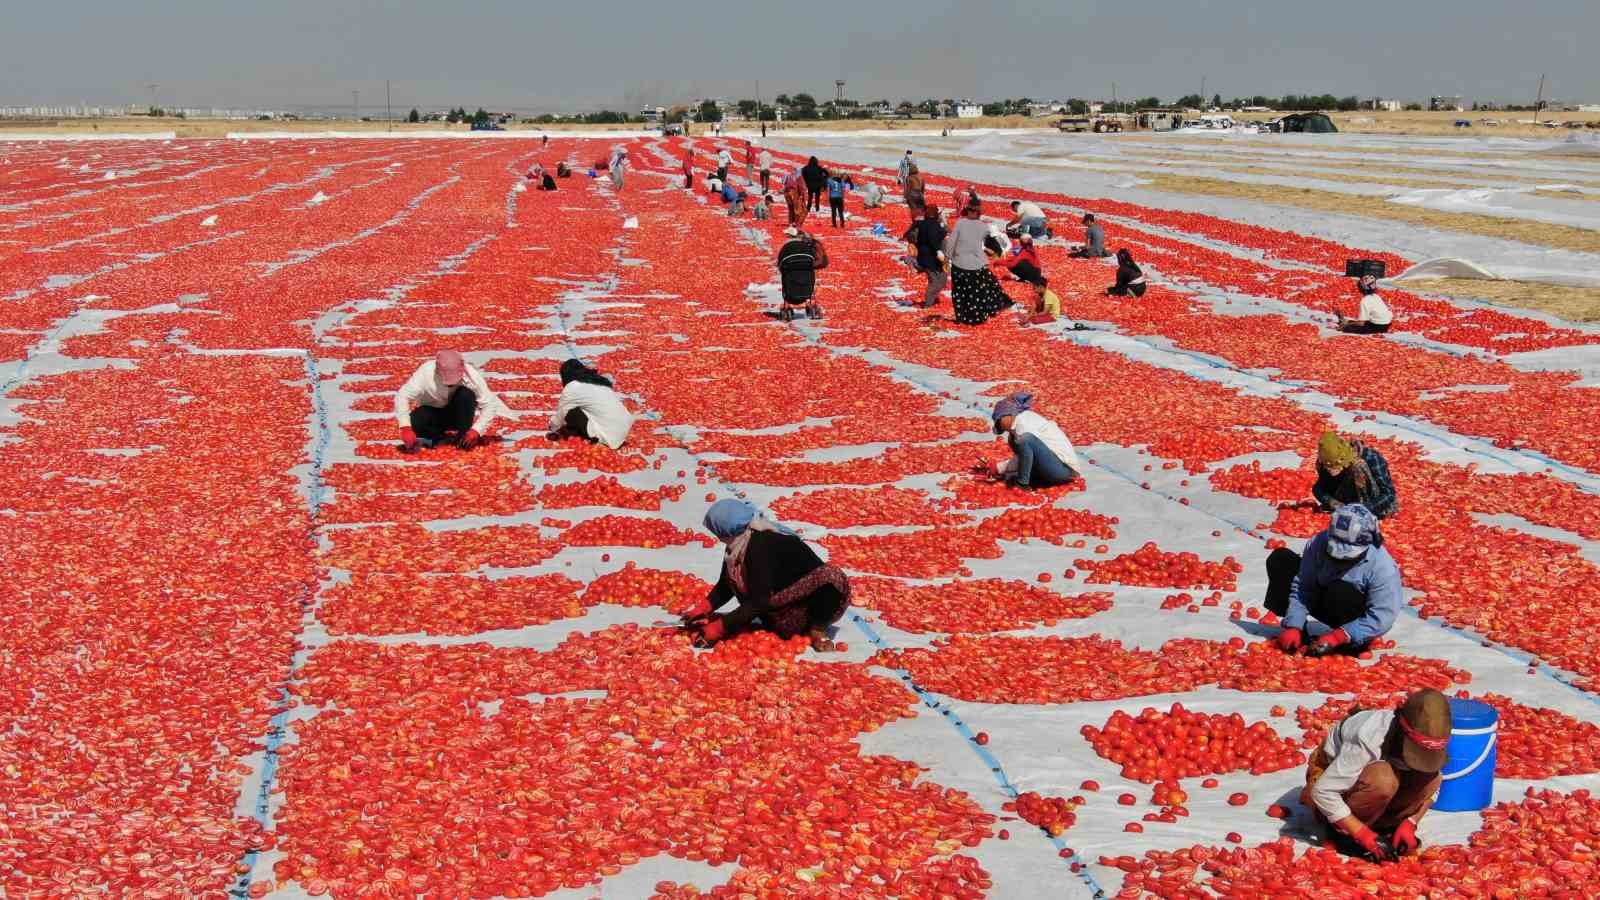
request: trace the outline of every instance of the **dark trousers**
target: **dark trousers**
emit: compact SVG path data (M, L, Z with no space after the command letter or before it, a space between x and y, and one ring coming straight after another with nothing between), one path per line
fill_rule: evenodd
M693 174L687 171L684 175L684 189L693 189Z
M1343 581L1336 581L1306 603L1309 616L1333 628L1338 628L1358 619L1366 613L1369 605L1368 598L1355 586ZM1298 574L1302 560L1301 555L1287 548L1278 548L1269 555L1266 562L1268 574L1268 588L1263 604L1267 610L1281 616L1287 613L1292 582Z
M844 203L844 198L834 198L830 197L829 200L832 223L835 227L841 227L845 224Z
M727 166L719 166L717 170L717 176L719 181L726 182L727 178Z
M1042 272L1033 263L1026 261L1019 261L1011 270L1012 274L1019 280L1030 283L1037 283L1043 279Z
M769 169L760 169L760 176L761 189L764 194L770 191L770 176L771 174Z
M1388 332L1391 327L1391 323L1377 324L1366 322L1349 322L1339 328L1342 332L1354 334L1380 334Z
M476 396L472 390L463 386L457 386L444 407L419 406L411 412L410 424L417 437L425 440L437 442L449 431L463 433L470 429L476 413Z
M807 206L813 211L820 211L820 199L822 195L822 188L817 188L813 189L809 185L806 187L807 193Z
M590 435L588 429L588 417L582 409L573 409L564 417L563 424L560 434L579 437L592 442L597 440Z

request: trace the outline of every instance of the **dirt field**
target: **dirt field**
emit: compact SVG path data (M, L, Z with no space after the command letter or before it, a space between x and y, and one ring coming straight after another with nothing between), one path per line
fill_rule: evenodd
M1587 322L1600 321L1600 288L1584 288L1503 280L1491 281L1468 279L1419 279L1402 282L1407 289L1459 298L1478 300L1503 306L1537 310L1559 316L1570 321Z

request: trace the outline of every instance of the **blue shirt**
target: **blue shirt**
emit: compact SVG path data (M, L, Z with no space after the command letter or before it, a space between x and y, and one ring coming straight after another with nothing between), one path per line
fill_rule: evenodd
M1284 628L1303 629L1308 617L1308 601L1317 599L1325 589L1340 580L1355 586L1369 601L1368 611L1356 620L1343 626L1352 644L1359 644L1384 634L1391 629L1403 603L1401 574L1397 564L1386 548L1379 546L1370 547L1361 559L1352 561L1335 560L1325 550L1328 537L1325 532L1314 537L1305 545L1299 573L1291 584L1287 613L1281 622Z
M846 186L842 179L833 178L829 180L827 184L829 195L831 199L841 199L845 196Z

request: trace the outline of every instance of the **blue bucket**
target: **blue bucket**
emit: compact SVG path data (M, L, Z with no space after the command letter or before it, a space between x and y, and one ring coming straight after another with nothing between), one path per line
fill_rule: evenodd
M1448 746L1446 763L1441 773L1443 781L1433 809L1444 811L1478 811L1491 804L1498 753L1498 711L1487 704L1474 700L1451 698L1449 702L1452 715L1452 733Z

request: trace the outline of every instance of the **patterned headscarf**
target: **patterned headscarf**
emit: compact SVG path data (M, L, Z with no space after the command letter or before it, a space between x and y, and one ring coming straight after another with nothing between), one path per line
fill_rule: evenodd
M1019 391L1011 394L997 402L992 412L992 418L997 434L1000 429L1000 422L1003 418L1016 415L1032 408L1034 396L1031 392Z
M1333 431L1329 430L1323 433L1318 445L1317 460L1320 466L1329 470L1343 470L1356 462L1358 457L1355 448Z
M727 498L718 501L711 506L704 519L705 528L726 544L725 563L735 591L742 597L746 589L745 559L751 535L758 531L767 531L791 535L795 534L792 530L766 519L753 504L744 501Z

